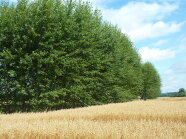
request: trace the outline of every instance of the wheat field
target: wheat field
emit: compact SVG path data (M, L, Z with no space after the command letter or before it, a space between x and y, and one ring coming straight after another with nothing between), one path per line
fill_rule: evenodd
M18 114L0 115L0 139L149 139L186 139L186 98L159 98L159 99L143 101L144 100L139 100L130 102L95 106L87 107L83 108L71 109L48 112L40 113L26 113Z

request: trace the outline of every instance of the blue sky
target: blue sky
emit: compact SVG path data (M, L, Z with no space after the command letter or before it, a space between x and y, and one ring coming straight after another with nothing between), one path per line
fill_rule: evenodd
M148 61L152 62L158 71L161 77L162 83L162 92L171 92L178 91L179 88L186 88L186 13L186 0L83 0L85 1L89 1L96 7L102 11L103 19L116 25L122 30L122 32L127 34L139 52L141 56L143 61ZM14 2L17 0L9 0Z

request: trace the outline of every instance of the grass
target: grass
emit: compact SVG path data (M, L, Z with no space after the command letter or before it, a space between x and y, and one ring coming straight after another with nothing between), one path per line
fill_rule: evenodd
M72 109L49 112L41 113L26 113L20 114L0 115L0 139L57 139L79 139L83 138L90 139L129 139L133 138L146 139L161 139L186 139L186 98L160 98L155 100L150 100L144 101L140 100L131 102L88 107L84 108Z

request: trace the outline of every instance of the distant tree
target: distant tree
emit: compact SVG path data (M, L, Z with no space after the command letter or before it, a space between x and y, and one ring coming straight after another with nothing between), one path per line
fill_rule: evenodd
M186 92L184 88L180 88L178 92L179 93L185 93Z
M178 92L173 95L172 97L186 97L186 92L184 88L180 88Z
M145 100L148 99L150 99L155 98L159 96L161 91L160 90L161 85L161 81L158 73L154 67L150 62L147 62L142 65L143 82L143 90L141 94L141 98Z

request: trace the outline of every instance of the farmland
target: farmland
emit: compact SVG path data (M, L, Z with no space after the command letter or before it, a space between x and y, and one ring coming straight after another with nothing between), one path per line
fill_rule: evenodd
M87 107L82 108L70 109L49 112L37 113L20 113L5 115L4 114L0 115L0 139L29 139L34 138L38 139L43 138L51 139L66 138L88 138L94 139L101 138L125 139L136 138L164 138L171 139L186 138L186 98L161 98L157 99L144 101L142 100L131 101L133 102L120 103L104 105Z

